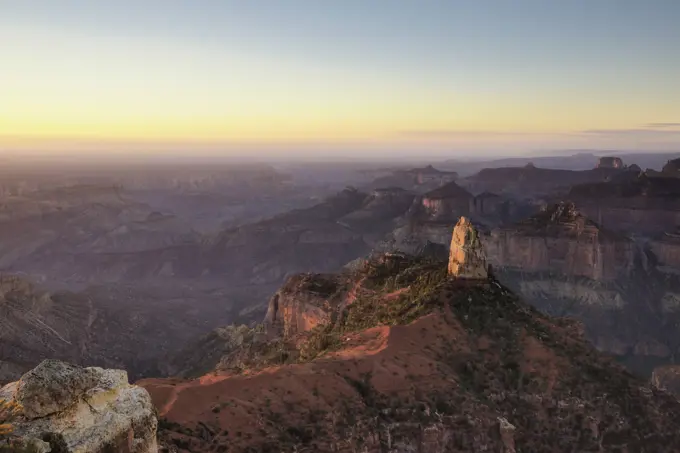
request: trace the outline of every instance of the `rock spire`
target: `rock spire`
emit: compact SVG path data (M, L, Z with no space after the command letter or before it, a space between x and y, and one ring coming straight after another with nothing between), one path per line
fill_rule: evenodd
M464 279L488 279L488 268L484 251L478 232L470 220L465 217L461 217L453 230L448 267L448 274L454 277Z

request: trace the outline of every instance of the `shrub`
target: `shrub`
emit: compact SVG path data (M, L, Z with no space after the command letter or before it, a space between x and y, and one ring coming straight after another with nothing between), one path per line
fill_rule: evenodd
M20 409L19 405L13 402L8 402L4 400L0 400L0 438L8 436L13 431L12 422L16 416L19 409Z

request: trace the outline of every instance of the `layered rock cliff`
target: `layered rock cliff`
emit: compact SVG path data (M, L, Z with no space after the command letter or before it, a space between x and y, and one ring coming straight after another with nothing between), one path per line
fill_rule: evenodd
M536 272L562 274L602 281L625 277L634 264L635 245L623 235L618 235L602 228L577 211L573 203L559 203L530 218L506 228L495 229L484 241L491 265L526 272Z
M553 315L576 317L584 323L587 336L599 349L618 356L634 370L649 376L653 367L661 363L675 361L679 352L680 338L674 326L680 319L680 281L673 269L677 264L674 260L673 247L662 247L675 242L671 236L656 242L635 240L603 227L587 218L570 203L560 203L552 206L540 214L509 228L493 230L485 240L489 260L498 278L543 311Z
M515 199L488 192L474 196L455 182L451 182L420 197L416 197L410 209L402 216L395 219L392 230L383 236L381 241L374 245L374 249L380 251L397 251L414 254L430 243L450 245L451 230L462 215L468 218L482 231L487 231L497 226L511 224L537 212L543 203L524 199Z
M470 204L474 197L468 191L461 187L455 182L451 182L423 195L420 201L423 213L429 221L440 222L449 222L460 217L468 214L470 210Z
M550 195L568 191L571 185L604 181L622 171L616 168L598 168L591 170L579 171L544 168L540 168L529 164L522 167L488 168L481 170L476 174L467 178L462 183L467 189L475 193L488 191L494 193L511 195L517 197L533 197Z
M0 439L0 451L16 452L31 451L42 453L103 453L116 452L139 453L154 453L158 451L156 438L157 422L155 411L147 391L140 387L129 385L126 372L119 370L106 370L99 368L81 368L57 361L47 360L26 374L18 381L7 385L0 390L0 398L16 408L12 416L9 432Z
M574 186L568 194L568 198L576 203L583 213L604 227L629 234L633 233L641 235L652 236L674 230L680 223L680 179L672 177L650 177L643 174L631 180L615 180Z
M424 167L393 171L386 175L380 176L369 184L370 188L393 187L398 187L412 191L420 194L424 193L451 182L458 178L458 173L450 171L442 171L433 167L431 164Z
M651 239L648 243L650 249L656 261L657 268L663 272L671 274L680 274L680 230L676 229L675 231L662 233Z

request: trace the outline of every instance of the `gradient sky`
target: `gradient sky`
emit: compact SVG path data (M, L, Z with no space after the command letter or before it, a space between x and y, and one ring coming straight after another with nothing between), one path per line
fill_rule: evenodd
M634 150L680 150L680 0L337 0L0 0L0 152L166 153L198 150L209 153L277 155L406 155L417 153L452 155L469 153L500 154L564 148L614 148Z

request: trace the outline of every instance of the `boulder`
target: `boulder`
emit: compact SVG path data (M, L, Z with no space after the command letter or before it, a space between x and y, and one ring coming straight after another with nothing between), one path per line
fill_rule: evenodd
M448 267L448 272L451 276L462 279L488 279L488 268L485 253L477 230L467 217L461 217L454 229L452 237L450 251Z
M145 389L128 383L127 372L120 370L107 370L99 368L83 368L52 360L46 360L25 375L19 380L0 389L0 399L19 406L19 410L12 424L11 435L0 444L0 451L11 445L16 450L18 445L40 452L83 453L123 452L130 453L154 453L158 451L156 438L157 422L155 411L148 393Z
M56 360L45 360L34 369L26 373L20 380L14 397L15 401L23 407L23 412L26 418L31 419L40 418L66 409L77 403L87 391L96 385L97 377L92 369L85 369Z

